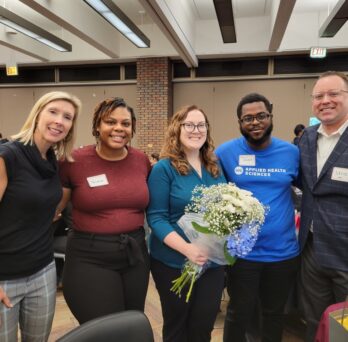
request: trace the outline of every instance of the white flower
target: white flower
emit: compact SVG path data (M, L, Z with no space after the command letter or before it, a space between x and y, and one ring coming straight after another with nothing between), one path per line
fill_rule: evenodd
M241 189L239 189L239 191L240 195L249 196L251 197L253 194L253 193L247 190Z
M253 196L251 192L238 188L234 183L213 185L209 187L203 186L197 186L194 190L191 202L186 208L186 212L193 212L203 214L204 219L212 232L218 235L223 236L231 234L240 228L244 224L257 224L259 227L264 221L264 217L265 211L263 205Z
M234 197L230 194L222 194L222 199L225 200L230 201L234 199L236 197Z
M232 213L235 213L236 211L235 207L232 205L230 204L221 209L228 211Z

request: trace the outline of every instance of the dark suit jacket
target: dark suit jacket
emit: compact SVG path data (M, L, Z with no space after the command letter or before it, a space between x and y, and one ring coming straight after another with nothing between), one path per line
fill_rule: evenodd
M303 191L301 214L301 224L299 238L301 250L303 249L307 239L310 225L313 220L313 241L316 258L320 265L342 271L348 271L348 182L335 180L331 180L334 167L348 169L348 129L346 129L328 159L324 165L319 177L317 177L317 131L319 124L306 129L300 140L299 144L301 159L301 179Z

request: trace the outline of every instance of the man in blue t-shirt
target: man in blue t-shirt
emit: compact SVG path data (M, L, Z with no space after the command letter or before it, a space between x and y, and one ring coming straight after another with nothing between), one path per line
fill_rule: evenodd
M260 94L252 93L242 98L237 107L238 120L242 137L229 141L221 145L216 151L227 179L241 188L252 192L267 208L268 213L265 222L261 228L258 239L252 251L243 258L239 258L235 264L227 268L227 288L230 298L225 321L224 334L224 342L235 341L241 342L246 341L245 333L249 330L256 305L260 301L262 316L262 341L281 341L283 325L283 313L290 289L295 279L299 261L298 257L299 251L295 229L294 209L291 194L291 185L297 179L299 162L299 151L296 146L271 136L273 125L272 105L269 100Z

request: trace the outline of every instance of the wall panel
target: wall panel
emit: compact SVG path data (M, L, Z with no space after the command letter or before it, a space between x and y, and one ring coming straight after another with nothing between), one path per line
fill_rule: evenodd
M236 108L239 101L243 96L251 92L258 92L266 96L274 104L274 135L282 139L289 141L293 140L293 129L296 124L302 123L307 126L311 112L311 106L310 95L315 79L279 79L275 80L240 80L236 81L188 83L174 83L174 111L184 104L196 104L206 112L211 122L213 136L216 146L229 139L240 136L236 113Z
M22 126L30 110L34 103L34 88L8 88L6 89L0 89L0 131L4 137L9 137L9 136L18 132Z
M293 137L293 128L298 122L307 125L311 114L310 95L315 79L311 78L297 79L257 80L245 80L216 82L208 82L174 83L173 94L173 108L175 112L180 106L188 104L196 104L206 112L212 125L213 135L216 145L220 144L224 141L240 135L236 115L236 107L241 97L250 92L259 92L269 98L274 104L274 135L286 140L291 141ZM97 103L107 97L117 96L122 97L136 110L136 84L129 85L105 85L57 87L0 88L0 131L6 136L16 133L20 128L34 103L41 95L49 91L58 90L70 91L81 99L83 106L82 114L79 121L77 146L94 143L94 139L91 134L92 113ZM135 137L132 142L133 146L137 146Z
M102 100L107 97L123 97L134 109L136 105L136 85L123 85L97 86L93 86L78 86L56 87L43 87L21 88L4 88L0 89L0 131L4 136L8 136L17 132L21 127L34 103L44 94L50 91L58 90L70 92L79 97L82 102L82 114L79 120L78 125L77 146L94 143L94 138L91 133L93 111L96 105ZM131 143L136 146L136 137Z

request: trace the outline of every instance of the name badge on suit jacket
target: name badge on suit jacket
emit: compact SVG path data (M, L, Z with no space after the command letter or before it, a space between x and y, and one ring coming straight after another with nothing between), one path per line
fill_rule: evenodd
M348 168L344 168L334 167L333 170L331 178L333 180L345 182L348 182Z

